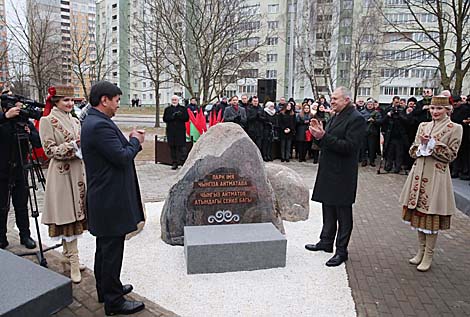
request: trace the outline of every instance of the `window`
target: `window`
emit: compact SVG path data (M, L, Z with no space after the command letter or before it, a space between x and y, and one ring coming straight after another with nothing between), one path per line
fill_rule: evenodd
M388 95L393 96L397 95L402 96L407 96L408 94L409 88L407 87L386 86L385 86L381 86L380 89L380 93L383 95Z
M147 95L145 94L143 94L142 97L143 100L146 100Z
M347 70L340 70L339 75L340 78L342 79L346 79L350 76L349 75Z
M344 35L343 37L342 35L341 42L343 44L351 44L351 36L349 35Z
M147 84L144 80L143 84L143 88L146 88L147 86Z
M279 11L279 4L270 4L272 5L268 5L268 13L278 13Z
M332 21L332 15L330 14L328 15L318 15L317 18L317 22L321 22Z
M267 40L267 45L273 46L278 44L278 37L268 37Z
M239 77L242 78L258 78L258 69L241 69L243 70L239 70Z
M277 78L277 70L267 70L266 73L266 78L269 79L273 79Z
M258 4L254 5L252 5L246 6L242 8L241 9L241 14L245 16L249 16L256 15L260 13L260 5Z
M359 87L357 93L358 96L370 96L371 94L371 88L369 87Z
M316 39L327 39L331 38L331 33L329 32L318 32L320 33L316 33Z
M351 54L347 53L341 52L343 53L340 53L339 57L339 61L342 62L346 62L350 61L350 55Z
M279 25L279 21L268 21L268 29L273 30L274 30L278 29Z
M238 86L238 89L240 93L250 93L252 94L257 92L257 86L253 85L241 85L243 86Z
M259 53L257 52L251 52L253 53L245 54L245 60L243 61L248 62L258 62L259 60Z
M278 54L276 53L270 53L272 54L267 54L267 62L277 62L278 60Z
M118 73L116 72L114 72L112 73L113 77L117 77Z
M117 20L117 15L113 15L112 18L112 20Z
M112 3L112 7L113 9L117 8L117 3L113 4Z
M372 77L372 70L361 70L360 72L360 76L363 78L368 78Z

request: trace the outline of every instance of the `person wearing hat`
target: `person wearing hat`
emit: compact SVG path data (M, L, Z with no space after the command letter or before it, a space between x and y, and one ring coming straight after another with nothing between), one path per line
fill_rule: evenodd
M46 101L50 113L40 119L39 131L45 155L50 159L49 167L47 171L47 178L44 201L44 209L41 222L49 226L49 235L52 239L62 243L64 257L62 261L63 265L70 264L70 278L75 283L80 283L81 277L77 241L87 228L85 201L86 192L84 170L80 147L80 123L78 119L72 116L74 90L73 86L58 86L49 88L49 95Z
M133 290L131 284L123 285L120 279L126 234L137 230L137 224L144 221L143 208L134 160L138 152L142 149L141 145L144 141L145 131L132 130L127 140L111 118L116 114L122 93L119 87L107 81L99 81L90 88L90 103L92 107L82 125L81 138L81 146L86 170L88 226L90 233L96 237L96 246L94 272L99 302L104 302L105 315L132 314L144 309L144 302L127 300L124 296Z
M418 271L427 271L431 266L438 233L443 230L449 229L451 217L456 210L449 165L456 158L462 138L462 126L451 121L450 114L452 107L447 96L433 96L429 109L432 118L432 122L424 122L420 124L414 141L409 150L409 154L416 160L408 176L399 200L403 208L401 218L417 231L419 246L417 254L409 260L410 264L417 265Z

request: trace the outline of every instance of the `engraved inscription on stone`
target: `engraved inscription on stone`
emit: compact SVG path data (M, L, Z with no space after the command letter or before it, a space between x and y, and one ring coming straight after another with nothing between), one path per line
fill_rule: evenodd
M193 183L193 189L189 198L189 209L193 214L193 225L239 223L243 218L244 212L256 203L258 196L256 188L249 179L240 177L238 171L233 169L221 168L208 174L204 178Z

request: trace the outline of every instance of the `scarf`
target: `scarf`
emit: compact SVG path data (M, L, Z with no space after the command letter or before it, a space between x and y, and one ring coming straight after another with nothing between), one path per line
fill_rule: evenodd
M271 116L275 115L276 111L275 109L265 108L264 109L264 110L267 114Z

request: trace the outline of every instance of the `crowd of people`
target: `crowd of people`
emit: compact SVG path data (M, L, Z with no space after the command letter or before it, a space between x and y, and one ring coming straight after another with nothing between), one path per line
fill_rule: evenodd
M224 97L208 110L209 126L222 122L234 122L242 126L259 149L265 161L271 161L275 158L279 158L282 162L289 162L293 157L303 162L310 158L314 164L318 163L319 149L314 142L308 128L311 119L316 118L324 127L334 113L325 97L321 95L317 99L305 98L302 103L297 103L292 99L281 98L277 104L269 101L261 105L257 96L242 95L240 101L236 95L229 99ZM431 121L431 116L428 110L433 94L432 89L424 89L422 98L418 101L416 97L404 98L395 95L389 105L379 105L378 101L372 98L358 100L353 104L367 122L367 131L360 146L360 165L376 167L378 155L384 158L384 171L394 173L409 172L414 160L407 152L413 142L420 123ZM444 95L449 96L453 109L451 116L452 121L463 125L463 141L456 160L451 165L452 177L470 181L470 104L465 96L451 96L448 91L443 91Z
M384 170L399 173L404 168L409 174L400 197L402 219L418 231L419 248L416 256L409 260L420 272L430 269L438 232L450 229L450 220L456 209L451 177L469 179L470 107L465 96L451 96L447 90L436 96L427 88L422 99L393 97L391 104L383 108L372 98L354 103L346 87L339 87L332 93L331 106L322 95L317 100L306 98L301 104L281 97L279 103L268 101L262 106L256 96L224 98L212 108L209 114L209 126L225 122L232 122L241 126L256 145L264 161L274 160L273 144L278 143L280 162L288 162L294 155L301 163L310 158L319 166L311 200L322 203L323 226L319 243L304 246L309 251L333 252L334 243L337 252L325 265L336 267L348 259L348 246L353 227L352 206L356 200L358 164L375 166L378 154L385 158ZM127 300L124 296L133 290L132 285L122 285L120 277L126 234L135 231L139 222L145 220L134 160L145 138L145 131L133 129L127 139L111 119L117 112L122 91L113 83L102 81L92 86L86 119L82 123L72 116L74 87L64 86L49 89L45 111L36 128L28 119L19 122L20 105L6 106L0 114L0 248L7 248L6 228L10 197L13 202L21 244L30 249L37 247L30 234L27 201L29 196L28 179L21 163L28 155L26 147L15 148L17 134L25 134L34 148L42 148L49 161L42 222L48 226L50 237L63 243L63 265L70 265L70 277L75 284L81 281L77 239L87 230L96 237L96 246L94 270L98 300L104 302L106 315L134 313L144 308L144 303ZM186 138L193 133L203 134L207 129L203 110L193 98L188 106L181 106L179 96L173 96L163 115L174 169L183 164L186 157Z

